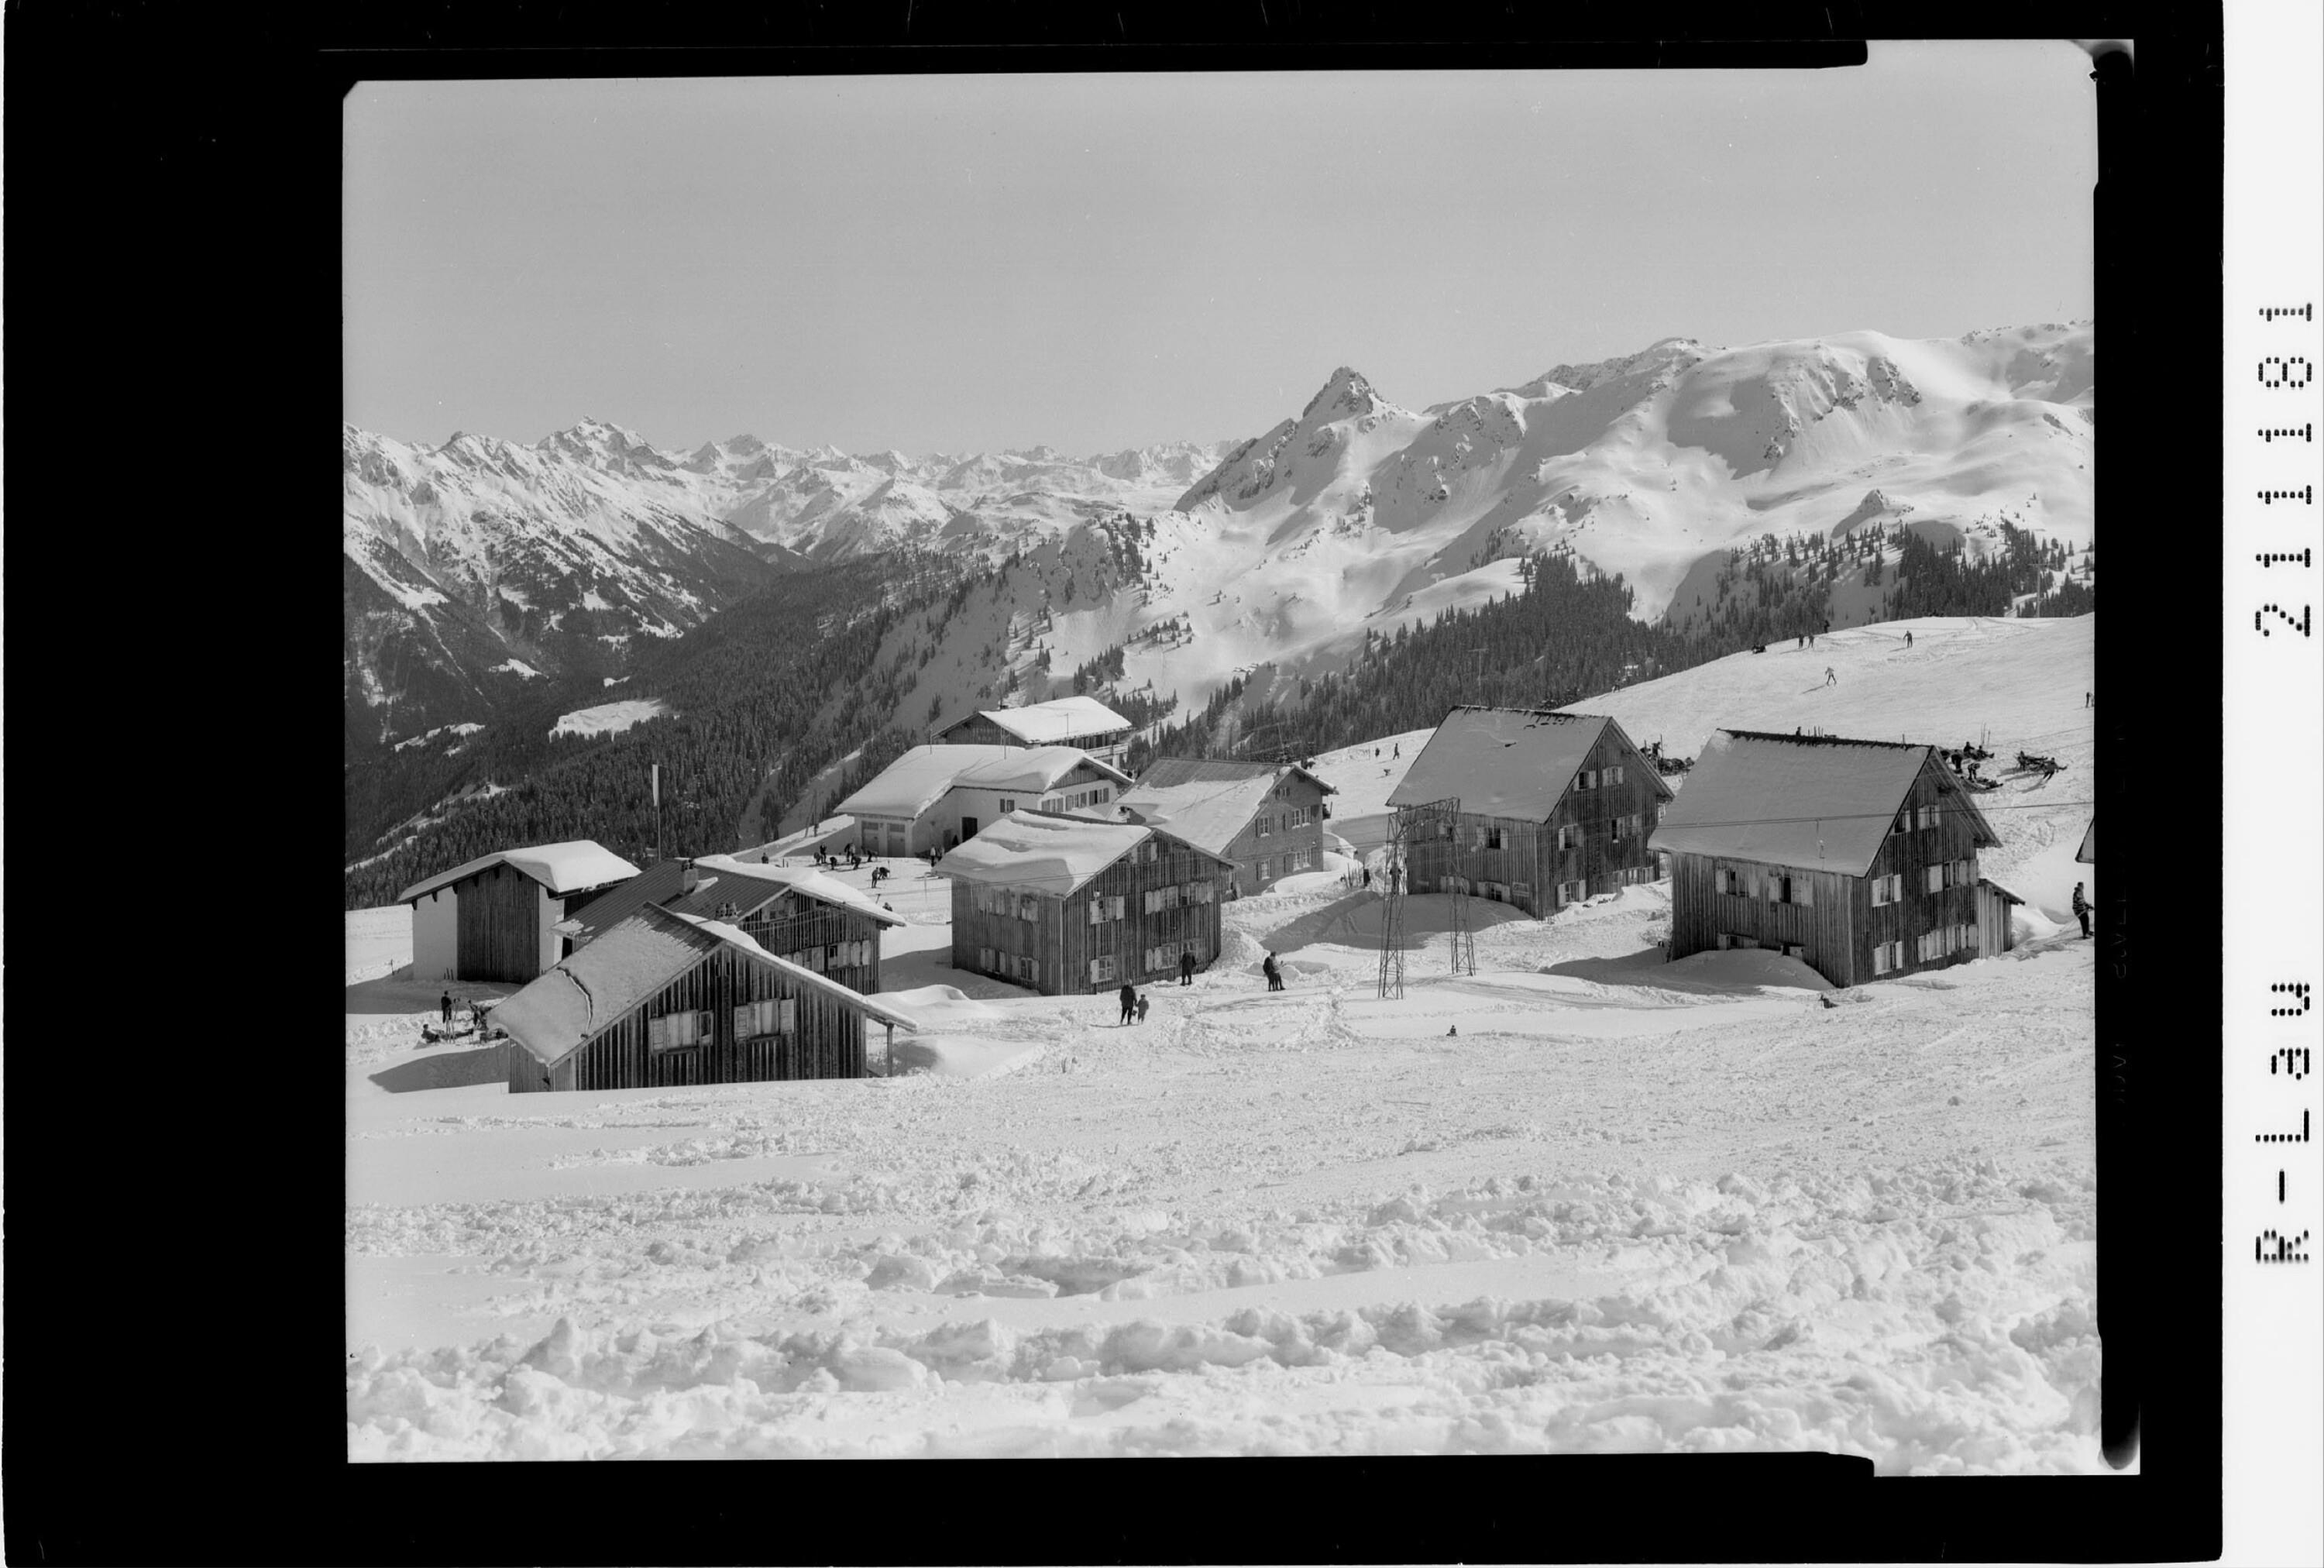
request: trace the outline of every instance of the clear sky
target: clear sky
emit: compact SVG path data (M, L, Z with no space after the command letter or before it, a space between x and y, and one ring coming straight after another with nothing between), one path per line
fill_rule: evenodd
M1867 68L1821 71L1296 73L363 84L346 101L343 288L348 421L426 445L464 429L530 443L589 416L631 427L666 448L748 432L790 446L958 452L1046 444L1076 456L1162 441L1243 438L1296 414L1337 364L1354 364L1391 401L1418 409L1681 335L1720 346L1866 328L1912 337L2090 316L2096 133L2088 56L2067 42L1876 45Z

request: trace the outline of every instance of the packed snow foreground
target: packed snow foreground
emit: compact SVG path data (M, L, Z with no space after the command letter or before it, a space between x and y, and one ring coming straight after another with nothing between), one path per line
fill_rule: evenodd
M1155 984L1146 1023L1117 1028L1114 996L1047 998L950 969L947 888L898 862L882 995L922 1021L882 1079L508 1096L491 1047L412 1048L440 991L407 981L408 911L348 916L347 1421L353 1459L1359 1453L1808 1449L1869 1455L1882 1473L2098 1471L2091 943L2034 926L2008 955L1840 993L1797 962L1759 950L1661 961L1667 886L1646 884L1537 922L1474 899L1476 974L1451 973L1442 898L1408 900L1406 997L1378 997L1379 900L1332 871L1223 907L1225 952L1189 986ZM2043 813L2000 812L2004 869L2028 869L2054 853ZM1259 964L1273 950L1288 989L1268 993ZM2067 669L2057 701L2080 709L2081 670Z

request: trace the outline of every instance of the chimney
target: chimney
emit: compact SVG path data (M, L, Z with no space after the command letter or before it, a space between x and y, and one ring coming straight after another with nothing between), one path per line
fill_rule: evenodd
M690 859L686 863L682 875L681 889L682 892L689 894L695 890L700 880L699 872Z

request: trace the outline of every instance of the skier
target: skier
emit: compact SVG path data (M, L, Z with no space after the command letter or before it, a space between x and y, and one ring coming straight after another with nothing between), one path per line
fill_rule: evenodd
M1141 995L1138 998L1135 1010L1136 1020L1141 1024L1145 1021L1149 1007L1149 1001L1147 996Z
M1914 641L1913 632L1908 630L1905 634L1905 645L1909 650L1913 646Z
M1827 687L1836 685L1836 675L1831 667L1827 667Z
M1137 1000L1136 991L1126 982L1121 987L1118 995L1120 1010L1120 1025L1127 1026L1131 1022Z
M1194 960L1191 948L1183 950L1179 962L1180 980L1182 986L1190 986L1195 967Z
M443 1025L448 1027L451 1022L453 1014L453 1004L447 988L442 994L440 1004L440 1015Z
M1400 759L1400 743L1392 743L1394 749L1392 753L1393 759Z
M2090 935L2090 907L2086 899L2083 883L2078 881L2074 886L2071 901L2071 909L2080 923L2082 936L2086 940Z

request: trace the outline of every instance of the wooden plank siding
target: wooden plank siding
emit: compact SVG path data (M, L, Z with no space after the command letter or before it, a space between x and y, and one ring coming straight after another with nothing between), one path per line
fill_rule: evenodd
M542 902L550 897L538 881L504 863L493 865L455 885L456 891L456 972L461 980L527 982L541 973Z
M835 981L862 994L873 994L880 989L880 949L882 927L866 914L804 900L787 899L774 905L761 917L733 923L769 952ZM862 951L867 962L857 964L847 961L847 945L859 942L866 945Z
M1965 812L1950 808L1965 798L1941 768L1925 764L1905 796L1900 815L1928 806L1937 809L1934 826L1898 827L1893 819L1869 869L1863 877L1818 867L1783 867L1728 855L1683 852L1672 857L1670 959L1719 947L1720 937L1743 938L1765 947L1800 946L1802 959L1836 986L1846 987L1967 961L1981 955L1974 826ZM1968 927L1968 942L1935 959L1921 960L1917 944L1923 934L1958 924ZM1771 898L1778 875L1806 878L1812 905L1775 902ZM1968 860L1968 875L1933 894L1925 886L1930 865ZM1901 963L1883 974L1874 975L1874 948L1888 941L1901 944ZM1898 900L1876 907L1872 901L1873 881L1892 874L1901 879ZM1729 867L1745 881L1742 894L1717 892L1715 872Z
M1855 982L1838 976L1852 973L1854 911L1858 898L1868 901L1868 883L1836 871L1789 871L1808 881L1810 904L1773 902L1770 896L1783 870L1725 856L1683 853L1673 856L1670 893L1672 924L1668 956L1674 960L1699 951L1718 949L1720 936L1744 938L1767 947L1800 946L1800 958L1839 986ZM1732 868L1745 878L1742 895L1716 892L1713 872L1721 867Z
M509 1044L509 1087L512 1093L675 1086L703 1084L867 1076L865 1016L861 1009L722 946L650 998L595 1034L550 1069L519 1045ZM736 1038L732 1009L748 1002L773 999L793 1001L795 1028L789 1035ZM656 1052L649 1048L649 1020L687 1010L708 1010L713 1030L703 1045Z
M1308 779L1294 773L1278 783L1222 852L1235 864L1231 879L1239 893L1260 893L1286 875L1323 869L1323 789ZM1305 807L1310 820L1296 827L1284 826L1291 809ZM1309 865L1296 870L1287 864L1294 850L1308 850ZM1269 862L1265 876L1260 872L1260 860ZM1259 832L1263 822L1268 831Z
M1590 897L1616 890L1631 882L1654 880L1656 856L1646 846L1659 820L1658 775L1653 766L1610 724L1579 767L1596 773L1614 765L1625 770L1621 783L1582 790L1569 783L1550 816L1541 823L1463 811L1457 819L1471 894L1503 899L1536 918L1555 911L1559 884L1582 881ZM1452 840L1423 839L1407 847L1410 891L1439 891L1454 862ZM1579 842L1562 851L1557 846L1561 828L1578 827ZM1635 815L1638 828L1614 838L1610 825Z
M1198 944L1198 962L1206 964L1219 954L1220 902L1227 894L1229 871L1215 860L1190 847L1159 838L1148 841L1158 852L1149 862L1143 844L1103 870L1069 896L953 880L953 967L1025 984L1000 959L1003 955L1028 958L1039 966L1032 988L1046 995L1084 994L1176 976L1176 959L1148 970L1144 960L1148 948ZM1169 909L1148 911L1143 907L1148 890L1175 885L1183 888L1199 881L1211 886L1210 899ZM1035 918L974 909L974 894L980 884L1034 910ZM1123 918L1091 924L1091 899L1121 898ZM1109 955L1116 960L1111 979L1092 980L1091 961ZM980 955L988 947L997 955L992 968L984 967Z

